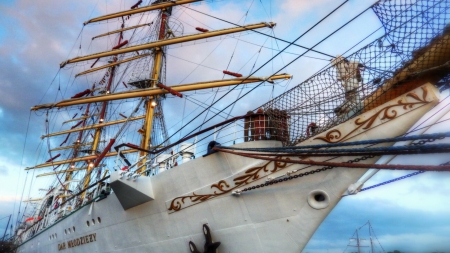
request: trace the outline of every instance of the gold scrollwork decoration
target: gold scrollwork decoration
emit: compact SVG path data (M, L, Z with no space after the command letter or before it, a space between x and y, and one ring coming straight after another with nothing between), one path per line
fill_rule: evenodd
M321 136L313 138L322 140L328 143L336 143L340 142L344 140L349 136L360 128L365 129L369 129L373 124L378 117L378 116L382 114L381 120L387 119L391 120L397 117L398 113L394 108L400 106L405 110L410 109L414 107L414 105L425 104L430 103L426 99L428 92L426 87L421 87L423 92L421 99L416 93L409 93L405 96L413 98L416 102L405 102L401 100L398 100L397 103L386 107L377 112L373 115L365 120L362 120L362 118L357 118L354 122L357 127L345 135L343 136L339 130L335 129L328 131L325 136Z
M197 202L199 203L218 196L226 194L232 191L237 188L255 181L260 180L262 175L261 172L265 173L270 171L271 173L275 172L284 168L288 165L288 162L274 162L270 161L260 166L254 167L249 169L244 172L244 174L233 179L234 185L232 188L225 180L221 180L216 183L211 185L211 189L216 188L212 193L204 194L196 194L194 191L191 195L181 196L176 198L172 200L169 208L167 209L170 211L178 211L184 208L185 200L188 199L193 203ZM269 165L273 162L273 168L269 170ZM287 157L286 160L290 160Z

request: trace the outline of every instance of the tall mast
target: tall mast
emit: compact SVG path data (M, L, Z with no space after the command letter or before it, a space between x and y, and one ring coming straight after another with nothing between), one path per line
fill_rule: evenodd
M373 243L371 232L371 226L370 221L368 221L369 227L369 233L370 241L371 253L372 253L374 252Z
M99 146L100 140L101 139L102 127L100 126L95 129L94 139L93 142L91 150L91 155L97 155L97 151ZM91 174L94 168L93 163L89 163L87 167L86 173L84 179L83 186L82 190L88 187L90 183ZM114 78L116 65L110 67L109 72L110 73L107 86L106 89L106 93L110 93L111 86ZM99 117L99 124L103 123L105 119L106 115L106 110L108 105L108 101L103 101L102 106ZM121 42L122 38L122 33L120 33L118 42L118 46ZM117 57L113 55L113 62L117 62ZM86 193L86 191L84 191L81 198L83 199Z
M360 241L358 231L358 229L356 229L356 234L357 248L357 252L360 253L361 253L360 248Z
M76 145L75 143L74 151L72 157L75 158L78 156L79 146L80 148L79 144L81 144L83 133L83 131L80 131L76 140ZM65 178L65 182L72 180L72 176L73 172L72 171L68 171L66 174ZM85 114L83 115L87 116L89 113L90 107L90 103L88 103L86 107ZM82 127L84 127L86 124L87 117L83 119ZM72 163L72 166L74 166L74 163Z
M144 131L143 137L141 143L141 148L145 149L149 149L152 141L151 137L153 122L154 113L157 101L157 96L148 96L146 104L146 114L143 127ZM153 62L153 66L152 71L150 77L150 88L155 88L160 81L163 56L163 46L154 48ZM167 22L171 11L171 7L160 9L160 24L158 36L158 40L162 40L165 38ZM147 154L141 151L140 156L146 155ZM142 163L147 162L144 158ZM142 170L145 169L145 166L140 169Z
M8 228L12 214L9 216L9 217L7 225L6 225L4 234L1 240L2 243L4 243L5 238L7 230L8 230Z

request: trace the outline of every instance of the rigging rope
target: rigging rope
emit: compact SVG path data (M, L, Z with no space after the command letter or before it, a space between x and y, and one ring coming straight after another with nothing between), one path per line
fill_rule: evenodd
M29 129L31 116L31 110L29 113L25 135L25 139L24 144L22 150L21 160L20 164L18 177L16 186L16 190L15 195L17 195L19 187L20 178L22 170L21 168L22 168L24 160L25 148L26 146ZM23 190L20 199L17 216L15 220L16 221L14 224L18 222L19 222L20 209L22 204L24 191L25 189L27 179L28 175L28 170L26 173L25 183L24 181ZM17 201L14 201L13 208L13 213L14 215L15 211ZM14 216L13 219L14 221Z
M281 162L297 164L308 165L329 166L336 167L359 168L373 168L378 169L401 170L418 170L441 171L450 171L450 165L441 165L437 166L429 165L424 166L422 165L412 165L390 164L358 164L346 162L341 163L337 162L322 162L305 159L306 160L293 160L289 158L284 159L282 158L265 157L265 156L249 154L245 154L215 147L214 150L232 154L247 157L264 160L277 162Z
M346 3L350 0L345 0L344 2L334 9L324 17L317 22L311 27L304 32L298 37L274 56L266 62L251 74L252 75L258 71L270 62L279 55L285 50L313 29L322 22L339 9ZM320 41L313 46L313 48L320 44L325 40L330 37L361 15L366 11L371 8L368 8L350 20ZM242 96L226 107L219 112L220 113L225 110L229 107L234 103L235 103L254 90L264 83L264 80ZM163 144L169 140L173 136L184 128L206 111L206 109L199 114L190 121L184 126L178 130L162 143ZM297 57L289 63L270 76L271 77L291 64L310 51L308 50ZM239 86L237 84L227 92L214 103L211 106L216 103L222 99L237 87ZM199 128L200 127L197 127L185 136L187 136ZM205 122L206 123L216 116L213 116ZM241 82L241 83L245 81L248 77Z
M199 13L227 23L231 24L238 27L244 28L244 27L229 21L219 18L203 12L184 6L182 6L180 7L186 8ZM332 59L336 57L323 52L322 52L312 49L313 47L310 48L294 43L291 44L294 45L301 48L326 56L333 58ZM260 32L256 30L251 30L251 31L280 41L290 44L291 42L285 40L271 35ZM347 2L346 0L344 3ZM340 7L339 5L338 9Z
M360 192L368 190L384 185L401 180L427 172L424 170L420 170L416 172L415 172L399 177L393 179L380 183L370 186L363 188L360 190L358 191ZM440 164L440 166L449 165L450 165L450 161L445 163Z
M393 52L394 44L380 47L379 39L372 42L345 58L345 60L363 66L356 72L358 87L354 93L353 100L349 99L344 86L347 82L341 79L336 66L329 66L315 74L300 84L274 99L257 108L263 108L267 113L269 119L279 120L284 115L288 115L289 134L282 145L294 145L310 137L305 134L309 124L313 122L317 124L318 128L315 135L333 127L358 115L362 112L375 107L381 101L377 99L382 97L386 102L399 96L388 87L382 85L389 83L393 76L392 71L403 70L402 74L408 75L413 74L414 70L408 70L408 63L414 62L414 57L427 51L427 45L434 46L439 45L439 51L448 52L448 29L444 29L450 18L446 4L441 1L416 1L425 6L418 8L413 4L403 4L395 7L397 10L394 18L389 17L390 21L398 18L399 22L394 25L395 29L390 29L391 33L400 33L404 35L396 37L402 38L398 43L410 43L409 48L404 48L404 52ZM429 69L432 61L447 61L443 53L430 53L430 57L425 59L419 58L415 66L420 70L421 65L425 69ZM424 24L421 18L424 12L431 12L433 17ZM416 81L418 86L424 77L413 76L410 81ZM402 26L408 26L411 21L414 25L412 30L405 30ZM429 29L426 33L420 33L421 25ZM389 70L382 73L377 70ZM385 38L389 35L383 35L381 39ZM431 78L439 78L439 74Z
M430 139L442 139L450 136L450 132L445 132L443 133L426 134L418 135L408 136L389 138L378 139L358 141L337 143L323 144L312 145L298 146L282 147L264 148L249 148L227 147L221 147L222 149L239 150L249 151L270 152L278 152L286 150L291 150L314 149L325 148L338 147L360 145L377 144L381 143L396 142L408 141Z
M414 145L412 146L403 146L381 147L371 148L363 147L365 148L345 149L315 150L297 150L299 149L291 150L288 149L280 151L281 150L273 151L264 151L267 153L257 153L235 152L236 154L249 155L269 156L273 156L273 153L284 156L297 156L301 157L303 156L314 157L336 155L354 156L363 155L367 155L371 154L376 155L401 155L423 154L436 153L445 153L450 152L450 144L431 144L424 146L418 146Z

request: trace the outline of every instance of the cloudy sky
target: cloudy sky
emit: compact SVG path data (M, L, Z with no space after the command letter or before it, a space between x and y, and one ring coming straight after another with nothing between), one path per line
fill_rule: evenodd
M34 177L34 172L25 172L23 168L46 160L40 152L42 143L39 138L44 132L44 117L42 112L30 113L29 108L37 104L51 102L71 96L74 92L84 90L87 82L69 80L71 69L58 73L59 63L71 57L97 52L102 46L90 42L90 38L103 28L117 24L102 24L83 27L82 23L90 18L117 10L129 8L136 0L87 0L69 1L47 0L3 0L0 4L0 141L0 218L17 213L20 199L40 196L35 188L48 182ZM307 246L304 252L343 252L355 229L370 221L385 251L397 249L412 252L424 252L450 249L450 242L446 239L450 234L449 175L445 173L426 173L413 178L344 198L327 218ZM263 0L227 1L223 0L191 5L195 8L238 24L276 21L275 35L289 41L293 40L339 4L333 0L302 1L294 0ZM250 73L256 54L263 43L266 48L283 48L287 44L268 40L262 36L241 35L238 49L232 50L236 44L234 38L222 43L218 40L208 41L194 47L203 53L183 56L181 47L174 47L169 53L167 61L176 67L167 70L167 81L168 85L223 78L220 70L226 69L228 63L245 73ZM328 63L329 57L318 54L309 53L310 58L302 58L283 71L294 75L294 79L288 84L284 83L274 88L264 87L247 102L235 109L231 114L238 115L261 104L261 95L265 101L306 79ZM381 25L373 13L369 12L315 49L335 56L346 51ZM369 6L374 1L350 1L343 8L297 42L305 46L312 46L338 27ZM173 12L176 18L188 20L184 25L184 34L192 33L197 24L207 25L210 29L226 28L230 25L189 10L179 11ZM283 55L256 74L269 75L304 51L296 47L290 47ZM380 172L365 184L370 185L403 175L403 172ZM413 163L429 162L435 164L447 161L442 157L427 156L427 160L420 156ZM256 66L261 64L275 52L264 48ZM445 131L448 122L434 127L433 131ZM58 87L69 84L67 95L59 92ZM169 109L165 118L174 118L178 111ZM1 219L0 224L0 234L5 229L7 219ZM218 109L224 106L234 97L227 97L224 102L217 104ZM375 35L360 44L366 44L382 33L380 29ZM196 105L188 103L189 110L194 110ZM114 41L103 40L109 47ZM367 233L361 229L361 235L368 237ZM230 62L231 51L236 53ZM33 184L34 188L24 187L25 181L27 186ZM442 105L450 102L448 98ZM176 100L175 105L183 103ZM252 15L244 16L247 11ZM256 47L248 42L257 43ZM406 162L400 158L397 162Z

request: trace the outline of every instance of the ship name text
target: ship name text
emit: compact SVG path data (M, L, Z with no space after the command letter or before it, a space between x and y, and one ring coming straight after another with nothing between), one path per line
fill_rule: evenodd
M59 251L63 250L67 248L71 248L85 244L95 242L96 240L96 233L92 233L94 234L91 234L84 236L58 244L58 249Z

